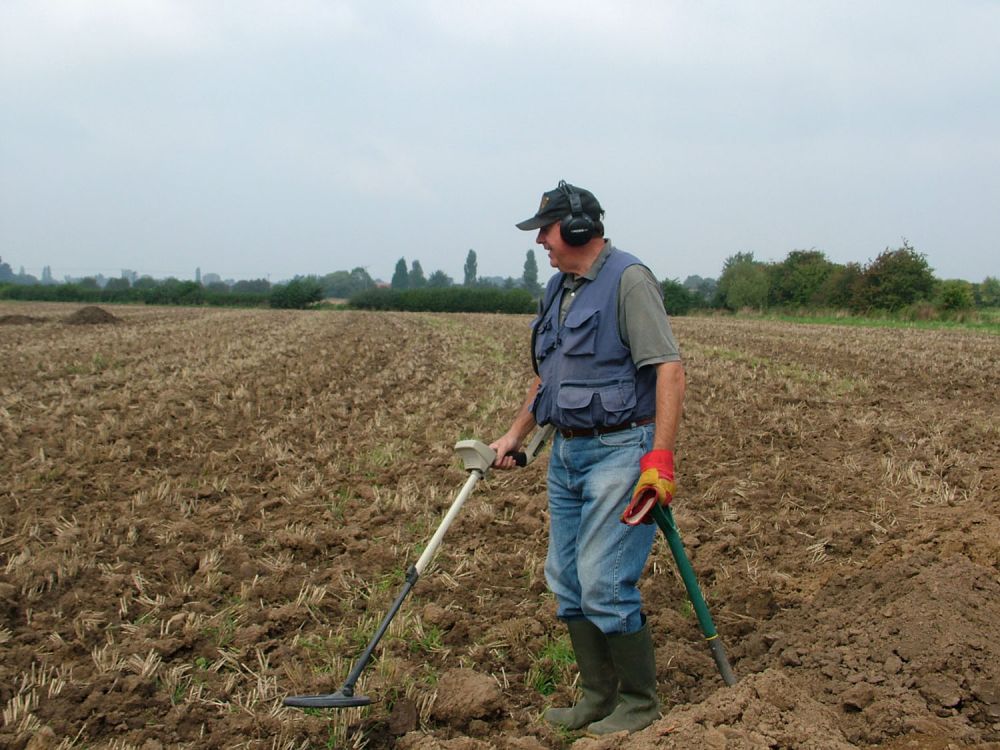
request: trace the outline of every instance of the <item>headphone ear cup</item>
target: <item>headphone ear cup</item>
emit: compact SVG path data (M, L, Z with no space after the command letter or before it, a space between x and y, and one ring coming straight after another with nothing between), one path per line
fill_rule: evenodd
M560 233L563 240L567 244L571 246L578 247L586 244L593 238L595 231L594 221L585 213L567 215L560 223Z

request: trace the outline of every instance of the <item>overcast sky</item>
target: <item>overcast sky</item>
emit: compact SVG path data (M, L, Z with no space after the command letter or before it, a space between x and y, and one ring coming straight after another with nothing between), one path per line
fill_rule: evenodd
M476 250L480 276L519 276L535 235L513 227L535 211L541 194L563 179L594 191L606 210L607 236L644 260L659 278L717 277L726 258L741 250L765 261L781 261L791 250L816 248L836 262L866 262L907 239L941 278L976 280L1000 275L1000 6L998 0L658 1L294 0L0 0L0 258L37 276L50 265L56 278L131 269L158 277L193 278L196 268L228 278L287 278L364 266L376 278L389 279L400 256L461 280L468 249ZM549 278L545 253L539 249L540 277Z

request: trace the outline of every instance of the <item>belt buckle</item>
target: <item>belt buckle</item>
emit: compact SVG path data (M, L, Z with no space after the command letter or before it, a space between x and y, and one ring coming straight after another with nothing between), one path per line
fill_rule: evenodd
M558 429L564 439L569 439L585 437L597 437L604 433L603 429L595 427L593 428L572 428Z

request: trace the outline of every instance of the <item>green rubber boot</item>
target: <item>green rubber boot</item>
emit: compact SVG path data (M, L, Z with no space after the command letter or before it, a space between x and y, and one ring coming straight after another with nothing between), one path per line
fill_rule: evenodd
M657 690L655 655L648 626L644 623L642 629L633 634L607 636L612 661L620 682L618 705L612 713L605 718L590 724L587 728L588 734L603 735L622 731L635 732L648 726L660 717Z
M609 716L616 706L618 682L607 638L596 625L585 619L566 621L579 671L582 699L570 708L548 708L543 716L548 723L570 730L580 729L597 720Z

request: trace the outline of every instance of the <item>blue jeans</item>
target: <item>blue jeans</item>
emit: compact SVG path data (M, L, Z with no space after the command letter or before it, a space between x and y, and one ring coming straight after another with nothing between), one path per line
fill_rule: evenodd
M642 426L594 437L555 438L549 463L548 478L550 537L545 569L546 580L558 603L557 616L563 620L586 618L607 635L637 632L642 626L641 597L637 584L652 548L656 526L651 524L629 526L619 521L638 479L640 458L652 447L654 425Z

